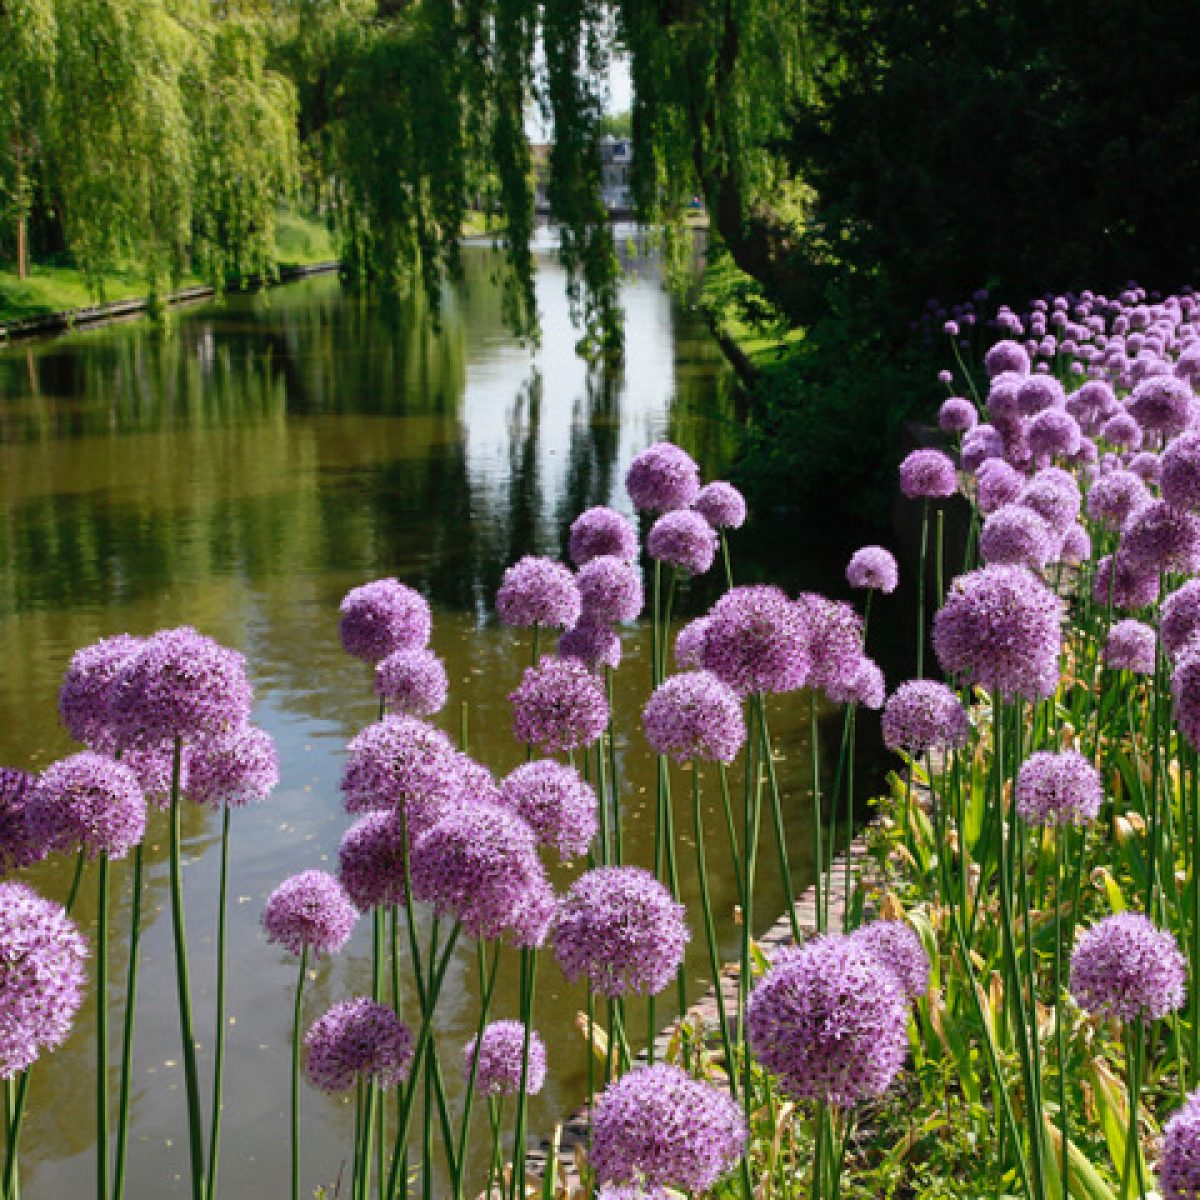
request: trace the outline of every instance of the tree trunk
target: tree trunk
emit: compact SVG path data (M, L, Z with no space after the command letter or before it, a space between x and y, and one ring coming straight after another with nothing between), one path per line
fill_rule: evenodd
M28 249L28 215L23 211L17 216L17 246L16 250L17 266L17 275L19 280L25 280L29 272Z

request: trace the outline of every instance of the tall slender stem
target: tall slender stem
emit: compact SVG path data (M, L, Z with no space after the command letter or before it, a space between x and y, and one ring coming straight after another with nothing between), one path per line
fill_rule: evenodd
M928 533L929 499L925 497L922 501L922 513L919 558L917 616L917 651L916 674L918 679L923 678L924 650L925 636L924 632L925 616L926 564Z
M96 970L96 1146L97 1200L102 1200L108 1190L109 1111L108 1089L108 1005L107 988L108 966L109 880L109 859L107 853L101 853L98 868L98 896Z
M141 916L143 896L144 846L140 843L134 850L129 953L125 999L120 1088L119 1092L114 1174L112 1194L114 1200L122 1200L125 1182L129 1123L128 1119L132 1080L132 1064L141 928Z
M524 1029L520 1086L517 1097L517 1110L514 1134L513 1188L512 1192L513 1200L523 1200L525 1193L526 1167L526 1130L530 1050L536 985L537 951L536 947L523 947L521 952L522 958L522 990L520 1015Z
M218 1163L223 1104L222 1097L226 1034L225 1027L228 871L231 811L229 805L225 804L222 811L222 830L218 896L217 950L216 973L216 1008L214 1050L214 1066L207 1180L207 1200L213 1200L217 1192Z

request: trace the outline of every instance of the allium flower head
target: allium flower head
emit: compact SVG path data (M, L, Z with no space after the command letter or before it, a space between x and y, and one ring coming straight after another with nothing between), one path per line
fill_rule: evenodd
M373 581L355 588L347 593L340 605L340 633L342 644L348 654L371 663L377 663L398 649L427 646L431 631L432 621L428 603L419 592L391 577Z
M546 1053L544 1043L536 1031L530 1031L528 1061L525 1065L525 1026L517 1021L505 1020L491 1023L484 1028L481 1039L472 1038L464 1048L464 1078L469 1080L473 1065L475 1070L474 1086L480 1093L490 1096L510 1096L520 1093L524 1066L526 1095L536 1095L543 1089L546 1073ZM476 1053L477 1040L480 1048Z
M1115 413L1105 421L1100 430L1100 437L1111 446L1119 450L1138 451L1142 446L1144 437L1142 428L1131 414L1125 411L1120 411Z
M1005 449L1003 437L999 430L991 424L980 424L964 436L960 450L960 458L962 469L968 472L976 472L985 461L1003 458Z
M919 449L910 453L900 464L899 477L901 491L907 498L943 498L952 495L957 489L957 478L954 463L946 454L934 449Z
M113 725L121 745L157 746L176 737L191 740L226 732L244 724L250 716L252 697L243 656L186 626L157 632L125 664L112 688Z
M586 852L596 835L598 826L596 793L575 768L552 760L538 760L519 766L503 779L500 789L501 803L514 811L529 824L540 844L553 847L564 861L575 858Z
M1169 657L1174 658L1200 628L1200 580L1191 579L1164 598L1160 616L1160 630L1164 648Z
M693 503L694 510L698 512L716 529L730 528L735 529L739 528L746 522L747 508L745 498L737 488L725 481L717 481L702 487Z
M445 705L448 691L448 680L445 665L441 659L426 647L409 647L396 650L377 663L375 675L375 690L396 712L416 717L428 717L440 711Z
M73 738L91 749L112 754L117 747L112 721L112 697L114 686L123 668L144 644L142 639L122 634L101 640L79 650L73 655L62 682L58 700L59 715L64 726Z
M1200 508L1200 433L1190 432L1176 437L1167 445L1161 457L1161 471L1160 482L1163 499L1175 508L1189 510Z
M680 965L689 936L683 906L673 900L668 890L646 870L636 867L603 867L585 873L570 888L558 912L554 929L555 952L562 970L570 981L586 975L597 992L608 997L634 993L656 994L668 985Z
M1128 462L1128 470L1142 478L1148 485L1155 486L1160 482L1161 474L1161 459L1159 455L1150 451L1144 451L1134 455Z
M223 805L238 807L267 798L279 782L278 760L274 741L264 729L245 725L237 730L199 741L189 749L186 794L195 802L217 808Z
M40 896L24 883L0 883L0 1079L10 1079L33 1064L43 1049L54 1049L66 1039L82 999L86 942L62 906Z
M1171 676L1171 688L1174 705L1175 723L1194 748L1200 748L1200 654L1188 652L1195 646L1195 642L1189 642L1180 657Z
M1024 380L1017 390L1017 406L1022 415L1032 417L1051 408L1060 408L1065 406L1065 395L1063 387L1054 377L1044 374L1035 374Z
M1146 607L1155 603L1159 594L1159 577L1157 572L1137 571L1119 554L1114 569L1113 556L1107 554L1097 562L1093 584L1093 596L1096 603L1106 605L1110 602L1118 609L1134 609Z
M1018 498L1018 503L1037 512L1057 535L1063 535L1079 516L1082 504L1078 485L1074 477L1060 468L1049 467L1041 470L1026 484Z
M36 777L15 768L0 767L0 876L39 862L47 854L47 847L40 842L30 825L28 815L28 803L36 783Z
M1105 918L1082 934L1073 953L1070 970L1070 989L1079 1006L1095 1015L1118 1020L1158 1020L1183 1006L1186 994L1186 963L1170 931L1157 929L1146 916L1138 913L1126 912Z
M964 433L974 428L978 422L978 414L974 404L962 397L953 396L946 399L942 404L939 411L939 428L946 432L955 433Z
M582 608L576 579L567 566L548 558L527 555L506 569L496 597L496 611L501 620L512 626L539 626L569 629L578 621Z
M1156 652L1156 636L1153 628L1134 619L1126 619L1116 623L1110 628L1104 652L1104 664L1114 670L1127 670L1139 674L1153 674L1155 670Z
M925 997L929 990L931 965L923 943L911 925L901 920L876 920L858 928L850 935L852 940L868 950L880 964L892 972L908 1000L915 1001Z
M984 355L984 365L989 377L993 378L1003 372L1015 372L1022 375L1028 374L1030 367L1029 357L1024 347L1018 342L1006 339L996 342Z
M572 522L569 538L569 555L577 566L582 566L594 558L602 556L614 556L632 563L638 556L638 540L636 531L626 518L611 508L599 506L585 510Z
M626 488L636 509L662 513L686 508L694 502L700 490L699 471L693 459L681 448L671 443L661 442L652 445L635 457L626 475Z
M358 997L335 1005L311 1026L304 1037L306 1078L318 1089L333 1094L347 1091L360 1081L374 1080L385 1090L395 1087L409 1076L414 1050L412 1035L393 1010L367 997Z
M657 753L667 755L679 762L695 760L731 762L745 741L746 729L740 702L735 692L709 671L697 671L671 676L656 688L643 710L643 724L648 742Z
M1063 535L1058 554L1059 561L1069 564L1078 565L1091 560L1093 549L1091 537L1086 528L1077 521Z
M539 666L526 668L521 684L508 696L513 708L514 729L517 740L552 750L569 750L592 744L601 734L608 723L609 711L603 685L578 659L560 659L544 657Z
M750 1050L766 1069L779 1077L786 1092L795 1098L845 1106L883 1094L903 1064L907 1046L907 1005L899 979L865 946L848 936L834 935L817 938L781 957L752 992L745 1017Z
M146 801L137 778L129 768L107 756L85 751L53 763L41 774L27 802L26 817L33 841L51 849L70 851L83 847L91 857L102 855L119 860L141 841L145 830Z
M797 605L805 615L809 638L809 657L808 686L821 688L828 694L844 689L855 680L864 656L862 618L850 605L812 593L804 593L797 599Z
M935 616L932 635L935 652L943 669L964 683L974 684L1009 696L1018 695L1028 699L1044 699L1054 692L1059 676L1058 661L1062 646L1062 604L1052 591L1025 568L1014 566L987 566L956 579L941 610Z
M317 956L335 953L349 940L358 916L357 911L338 880L324 871L308 870L286 879L269 895L261 918L269 941L280 944L292 954L299 955L306 947Z
M1162 1151L1156 1169L1164 1200L1196 1200L1200 1195L1200 1092L1193 1092L1180 1109L1175 1112L1165 1126Z
M1026 435L1030 449L1036 459L1049 459L1057 457L1071 458L1080 451L1082 435L1078 422L1069 412L1059 408L1048 408L1037 414L1030 420Z
M1061 752L1035 752L1021 764L1017 777L1015 791L1017 810L1022 819L1032 825L1085 825L1097 818L1104 796L1103 782L1100 773L1088 759L1076 751L1069 750Z
M340 882L354 905L362 912L405 903L404 885L406 861L404 832L399 813L395 811L369 812L352 825L343 836L338 853Z
M1191 388L1187 382L1169 375L1155 375L1143 380L1135 386L1127 402L1128 411L1145 430L1160 433L1170 437L1182 432L1194 422L1195 401Z
M989 565L1009 564L1022 566L1037 570L1042 568L1055 557L1060 540L1041 516L1032 509L1016 503L1011 503L1000 506L985 519L979 535L979 550L982 561Z
M1005 505L1016 501L1026 481L1022 474L1001 458L992 458L982 463L976 474L976 499L980 512L990 514Z
M644 602L641 575L635 566L620 557L604 555L592 558L578 571L577 582L584 618L593 623L612 623L633 621L640 615Z
M917 758L930 750L945 750L960 748L966 744L970 729L968 715L957 694L944 684L930 680L911 680L900 685L884 705L882 728L885 745L892 751L903 750Z
M1118 559L1138 574L1158 574L1171 571L1190 573L1200 568L1200 516L1172 507L1164 501L1152 501L1133 513L1124 527Z
M434 907L438 914L452 916L474 937L487 940L517 933L522 912L533 894L548 884L538 854L534 831L522 817L496 804L480 804L448 811L413 843L409 861L413 897Z
M669 512L659 518L651 528L647 536L647 553L651 558L682 570L691 575L705 574L713 564L718 541L716 531L702 515L691 510Z
M590 1163L599 1181L671 1186L691 1194L706 1192L744 1155L747 1138L745 1118L726 1090L692 1078L675 1065L659 1064L632 1070L612 1084L599 1096L593 1117Z
M870 545L861 548L854 552L846 568L846 580L853 588L876 590L884 594L891 594L898 584L898 567L894 557L885 547Z
M873 710L882 709L886 695L886 684L881 668L871 659L863 654L859 660L857 667L831 683L825 689L825 695L833 704L858 705Z
M604 667L616 670L622 661L622 647L620 637L612 627L602 622L595 622L585 618L560 636L556 649L557 657L564 659L576 659L592 670Z
M694 619L682 627L676 635L675 648L675 658L677 666L682 670L695 670L702 669L705 642L709 619L707 615Z
M710 670L742 696L756 692L788 692L804 686L810 669L810 633L805 611L774 585L735 586L720 597L710 612L703 641L702 660L704 668Z
M672 1194L660 1186L637 1183L606 1183L601 1185L596 1194L596 1200L673 1200Z

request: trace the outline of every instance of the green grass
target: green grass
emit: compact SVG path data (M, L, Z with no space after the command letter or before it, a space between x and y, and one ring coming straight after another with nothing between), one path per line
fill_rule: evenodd
M767 301L757 283L737 267L726 254L713 259L706 268L700 291L700 305L721 336L733 342L756 372L768 373L785 365L804 337L804 329L790 325Z
M334 261L339 257L330 231L325 223L319 220L288 212L279 215L276 222L276 246L278 261L281 267L305 266Z

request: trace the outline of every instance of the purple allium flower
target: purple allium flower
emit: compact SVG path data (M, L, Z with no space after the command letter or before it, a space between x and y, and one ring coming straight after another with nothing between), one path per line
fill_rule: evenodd
M1100 773L1086 757L1074 750L1054 753L1043 751L1032 754L1020 767L1016 782L1015 793L1018 814L1030 825L1084 825L1096 819L1104 797L1103 782Z
M731 762L745 741L746 729L740 702L735 692L710 671L695 671L672 676L658 686L643 709L643 724L648 742L657 753L670 756L679 762L698 760Z
M1030 367L1029 357L1022 345L1012 340L1001 340L994 344L984 355L984 365L989 377L993 378L1003 372L1014 372L1021 375L1028 375Z
M601 1185L596 1193L596 1200L672 1200L672 1194L660 1186L637 1183L606 1183Z
M1052 408L1061 408L1065 406L1065 394L1062 385L1052 376L1044 374L1032 375L1022 382L1017 391L1017 406L1020 413L1025 416L1030 417Z
M597 1101L593 1119L590 1163L599 1181L670 1186L693 1194L707 1192L744 1155L747 1139L746 1123L740 1107L731 1098L726 1090L692 1078L681 1069L668 1063L636 1068L608 1086Z
M1190 573L1200 569L1200 516L1171 506L1164 501L1152 501L1133 513L1124 527L1117 560L1137 574L1157 574L1170 571Z
M1048 467L1041 470L1025 485L1018 499L1018 503L1038 513L1047 523L1053 532L1061 537L1077 519L1081 511L1082 503L1078 484L1073 476L1060 468Z
M886 694L886 684L881 668L871 659L863 654L856 668L844 674L841 678L830 683L825 690L825 695L833 704L858 705L873 710L882 708Z
M898 567L894 557L886 548L870 544L855 551L846 567L846 580L852 588L877 590L885 594L891 594L898 584Z
M577 658L558 659L545 657L538 667L526 668L521 684L508 696L513 708L514 731L518 741L557 751L571 750L593 743L603 732L609 720L609 710L602 683Z
M160 808L166 807L170 802L174 771L174 743L167 742L156 745L136 746L122 750L120 761L134 773L148 802ZM179 784L181 796L188 794L191 748L183 746L180 758Z
M47 847L38 840L28 818L28 803L37 781L35 776L15 768L0 767L0 874L7 874L38 862L46 856Z
M1100 430L1100 437L1111 446L1121 450L1137 451L1141 448L1143 441L1143 430L1131 414L1121 410L1107 419Z
M577 566L583 566L592 559L604 555L617 557L630 563L638 557L638 540L636 531L626 518L611 508L598 506L586 510L577 517L571 525L569 539L569 555Z
M970 730L968 714L957 694L944 684L930 680L911 680L900 685L884 705L882 728L885 745L892 751L903 750L917 758L930 750L948 750L965 746Z
M403 904L406 863L404 832L399 813L395 811L369 812L352 825L343 836L338 851L340 882L353 903L362 912L377 908Z
M371 663L377 663L400 648L423 647L428 644L432 623L429 606L419 592L392 577L373 581L355 588L347 593L340 605L340 633L342 644L348 654Z
M186 626L157 632L123 666L112 690L113 725L121 745L156 746L177 737L187 740L223 733L241 726L249 719L252 697L243 656Z
M717 481L702 487L692 505L693 509L701 514L715 529L727 528L734 529L740 528L745 522L747 515L747 508L745 498L737 488L725 481Z
M902 493L909 498L943 498L952 495L957 489L957 478L954 463L946 454L934 449L919 449L910 453L902 462L899 469L899 482Z
M1178 727L1194 748L1200 747L1200 654L1187 652L1181 655L1172 675L1171 687L1175 711L1175 720ZM1190 650L1193 644L1184 649Z
M412 1034L392 1009L367 997L357 997L333 1006L309 1028L304 1037L306 1076L311 1084L324 1092L336 1094L347 1091L361 1080L374 1080L385 1090L395 1087L408 1077L414 1053Z
M876 920L858 928L850 935L851 939L868 950L878 961L894 975L907 999L917 1001L929 992L931 965L923 943L911 925L902 920Z
M22 882L0 883L0 1078L7 1080L31 1066L43 1049L54 1049L66 1039L81 1002L87 944L62 906L44 898Z
M602 622L594 622L584 618L575 627L561 634L555 651L559 658L579 660L592 670L605 667L615 670L620 665L622 658L622 648L620 636L609 626Z
M451 915L475 938L489 939L515 933L523 911L532 894L547 885L533 829L519 815L495 804L480 804L449 810L412 844L410 856L410 874L413 897L433 906L439 915Z
M768 585L734 587L721 596L709 613L701 654L704 668L711 671L742 696L756 692L788 692L804 686L810 667L810 633L805 611L776 587Z
M986 403L988 416L997 427L1002 429L1014 426L1022 419L1018 404L1018 391L1026 379L1026 375L1006 372L995 377L990 381L988 397Z
M976 474L976 497L979 509L985 516L1005 505L1016 501L1027 480L1022 474L1001 458L992 458L981 464Z
M136 776L128 767L108 757L87 750L51 764L38 779L28 799L26 813L29 830L35 842L52 850L71 851L83 847L91 858L102 854L111 859L120 859L141 842L145 830L146 800Z
M1115 670L1127 670L1140 674L1153 674L1155 670L1156 650L1156 636L1153 628L1133 619L1125 619L1114 624L1109 631L1104 652L1104 664Z
M683 670L693 670L702 669L705 643L709 620L708 615L693 619L682 627L676 636L675 647L675 657L678 667Z
M1014 564L1040 570L1056 556L1060 539L1054 535L1046 521L1032 509L1018 503L1009 503L998 508L986 518L979 535L979 553L984 564Z
M1164 1200L1196 1200L1200 1195L1200 1092L1193 1092L1181 1108L1175 1112L1165 1126L1162 1150L1156 1169Z
M1069 527L1062 539L1058 557L1061 562L1074 565L1079 565L1090 560L1093 552L1093 547L1091 537L1086 528L1077 522Z
M844 688L855 679L863 658L863 633L862 618L851 606L839 601L833 601L814 593L803 593L796 602L805 614L810 640L808 686L821 688L828 693Z
M621 558L606 555L592 558L580 569L576 578L584 619L591 623L612 623L633 621L640 615L644 602L641 575L635 566Z
M1004 458L1004 442L1002 434L992 424L980 424L964 436L960 451L960 458L962 470L975 473L986 460Z
M111 708L114 685L123 669L144 644L143 639L121 634L101 640L79 650L73 655L63 679L58 700L59 715L64 726L73 738L91 749L112 754L116 748L116 738L113 729Z
M697 512L690 510L667 512L655 522L648 533L646 546L648 555L652 558L685 571L691 575L701 575L708 571L713 564L718 540L716 532L706 519Z
M189 749L186 795L195 802L217 808L223 805L238 807L265 799L279 782L278 760L273 739L265 730L250 725L234 731L202 740Z
M585 974L597 992L607 997L633 992L655 994L667 986L681 964L689 935L685 922L685 909L651 873L637 866L603 867L585 873L571 886L558 912L554 929L555 952L565 976L572 981Z
M1115 608L1141 608L1153 604L1159 596L1159 575L1155 572L1148 573L1136 571L1118 554L1114 572L1112 555L1106 555L1097 562L1093 586L1093 598L1099 604L1108 605L1110 601Z
M549 558L527 555L506 569L496 597L496 611L501 620L512 626L541 626L568 629L577 623L581 610L581 601L575 577L567 567Z
M464 1048L464 1078L469 1080L473 1065L475 1069L474 1087L481 1093L490 1096L510 1096L520 1093L524 1066L526 1095L536 1095L543 1089L546 1073L546 1053L544 1043L536 1031L530 1031L528 1061L525 1066L525 1026L518 1021L504 1020L491 1023L484 1028L481 1039L472 1038ZM477 1056L476 1051L477 1039L481 1043Z
M750 1050L766 1069L779 1077L786 1092L795 1098L845 1106L883 1094L902 1066L907 1048L907 1005L899 979L865 946L845 935L822 936L781 956L751 994L745 1019Z
M1127 409L1145 430L1173 436L1184 431L1194 420L1195 402L1191 387L1187 382L1169 375L1155 375L1143 380L1135 386L1127 402Z
M652 445L635 457L627 473L625 486L636 509L660 513L686 508L694 502L700 490L699 471L693 459L681 448L669 442L661 442Z
M1030 420L1026 435L1030 449L1036 459L1060 457L1071 458L1079 452L1082 440L1082 434L1077 420L1062 408L1048 408L1037 414Z
M1160 631L1164 649L1169 657L1175 658L1200 627L1200 580L1191 579L1163 600L1160 617Z
M942 404L939 411L939 426L944 432L964 433L974 428L978 423L978 415L974 405L964 397L952 397L946 399Z
M322 870L307 870L284 880L268 897L261 919L269 941L280 944L292 954L300 955L306 946L315 956L336 953L349 939L359 915L339 881Z
M585 853L596 835L598 826L596 793L575 768L550 760L539 760L517 767L500 784L501 803L513 810L528 823L540 844L553 847L565 862Z
M1156 454L1149 451L1144 451L1133 456L1128 463L1128 469L1141 478L1149 485L1155 486L1160 482L1161 474L1161 458Z
M1053 592L1024 567L991 565L957 578L941 610L935 615L932 634L935 652L943 669L960 680L1009 696L1018 695L1030 699L1044 699L1053 693L1059 678L1058 662L1062 644L1062 604Z
M1104 918L1081 935L1071 958L1070 989L1077 1003L1088 1012L1105 1018L1121 1020L1157 1020L1184 1006L1186 991L1186 963L1170 931L1157 929L1146 916L1130 911Z
M1103 380L1090 380L1083 384L1072 394L1071 399L1082 410L1102 416L1116 412L1118 403L1111 384Z
M385 699L394 711L416 717L428 717L444 708L448 692L448 679L444 661L426 647L408 647L394 651L376 665L375 680L375 692Z
M1161 457L1161 490L1164 500L1177 509L1193 510L1200 507L1200 433L1190 432L1176 437L1167 445Z

